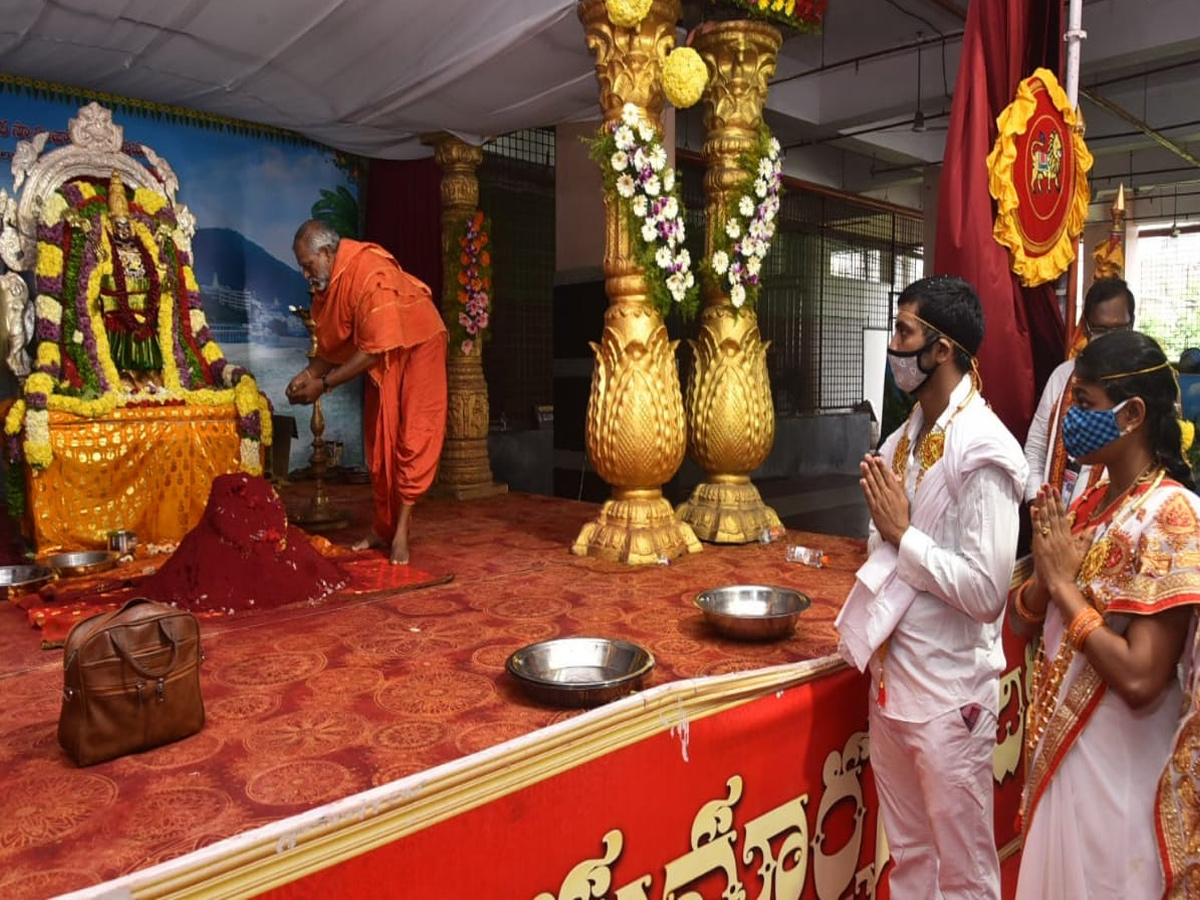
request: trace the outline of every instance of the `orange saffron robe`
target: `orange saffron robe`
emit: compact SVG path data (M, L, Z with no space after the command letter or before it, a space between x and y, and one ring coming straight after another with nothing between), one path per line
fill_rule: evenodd
M337 365L347 362L357 350L380 357L364 379L363 420L365 458L372 474L375 514L373 531L389 543L394 534L401 504L412 505L432 485L445 436L447 405L446 358L448 333L427 285L404 271L392 255L377 244L341 239L326 291L314 294L311 309L320 358Z

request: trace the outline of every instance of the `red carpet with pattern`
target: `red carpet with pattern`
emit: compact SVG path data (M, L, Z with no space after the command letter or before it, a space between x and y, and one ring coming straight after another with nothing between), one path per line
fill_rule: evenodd
M524 644L557 636L597 635L635 640L650 649L658 662L646 684L749 669L828 655L835 649L833 620L866 549L861 541L793 532L779 544L713 547L670 564L632 568L570 555L569 545L598 507L560 499L512 494L467 504L435 499L418 507L413 523L412 556L415 584L389 581L400 574L371 557L347 556L340 563L358 570L351 586L314 603L200 620L205 658L201 676L208 720L202 732L176 744L80 770L67 759L55 740L61 684L62 650L42 650L39 632L16 603L0 609L0 763L6 794L0 825L0 896L13 900L44 897L107 880L286 816L472 753L577 713L537 705L525 698L504 671L506 657ZM734 583L776 583L798 587L814 599L792 638L769 644L737 643L712 636L691 601L699 590ZM339 544L358 534L368 523L369 488L336 486L332 497L350 512L356 528L327 536ZM784 560L787 540L821 547L830 557L827 568L812 569ZM283 496L298 504L311 487L293 486Z

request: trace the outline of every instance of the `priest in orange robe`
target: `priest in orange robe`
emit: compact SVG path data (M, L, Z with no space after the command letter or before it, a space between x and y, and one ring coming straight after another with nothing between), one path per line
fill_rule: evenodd
M394 257L379 245L342 238L327 224L313 219L299 227L292 248L312 294L311 312L317 341L317 355L291 380L286 391L289 402L306 404L360 375L365 375L363 408L364 448L372 479L375 512L372 532L354 547L389 547L392 564L409 562L409 527L413 505L432 485L445 436L447 409L447 331L427 285L404 271Z

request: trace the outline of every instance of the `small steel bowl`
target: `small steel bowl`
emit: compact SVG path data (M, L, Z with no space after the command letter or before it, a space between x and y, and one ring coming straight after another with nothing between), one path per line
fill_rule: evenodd
M132 554L137 545L137 536L135 532L128 530L119 530L108 533L108 549L121 555Z
M588 707L600 705L641 688L643 680L656 664L652 654L642 647L627 641L592 637L579 637L548 640L523 647L509 656L506 663L507 671L533 699L555 706Z
M702 592L695 597L695 604L703 613L710 626L723 635L734 639L752 641L777 639L790 635L794 630L800 614L811 606L811 598L800 592L789 588L759 585L731 585Z
M11 600L18 596L35 590L55 577L55 573L53 569L47 567L34 565L10 565L0 567L0 589L4 589L7 599Z
M120 554L113 551L72 551L55 554L38 559L39 564L53 569L61 576L73 576L97 573L113 568L119 563Z

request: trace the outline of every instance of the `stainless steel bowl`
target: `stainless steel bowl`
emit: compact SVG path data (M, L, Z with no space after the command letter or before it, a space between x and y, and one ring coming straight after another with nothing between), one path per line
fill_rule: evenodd
M30 592L54 578L55 574L54 570L48 567L33 565L10 565L0 567L0 588L10 600L21 594Z
M108 533L108 549L121 555L125 555L132 554L136 547L138 542L136 533L129 530L118 530Z
M695 603L711 626L725 636L740 640L769 640L785 637L793 633L800 614L811 605L811 599L806 595L793 589L776 586L752 585L732 585L701 592L695 599Z
M120 554L113 551L74 551L55 554L37 559L39 564L53 569L61 576L68 576L90 574L104 571L114 567L119 563Z
M654 667L656 661L646 649L627 641L592 637L579 637L548 640L524 647L510 655L505 668L533 699L557 706L588 707L602 704L639 689L645 677Z

